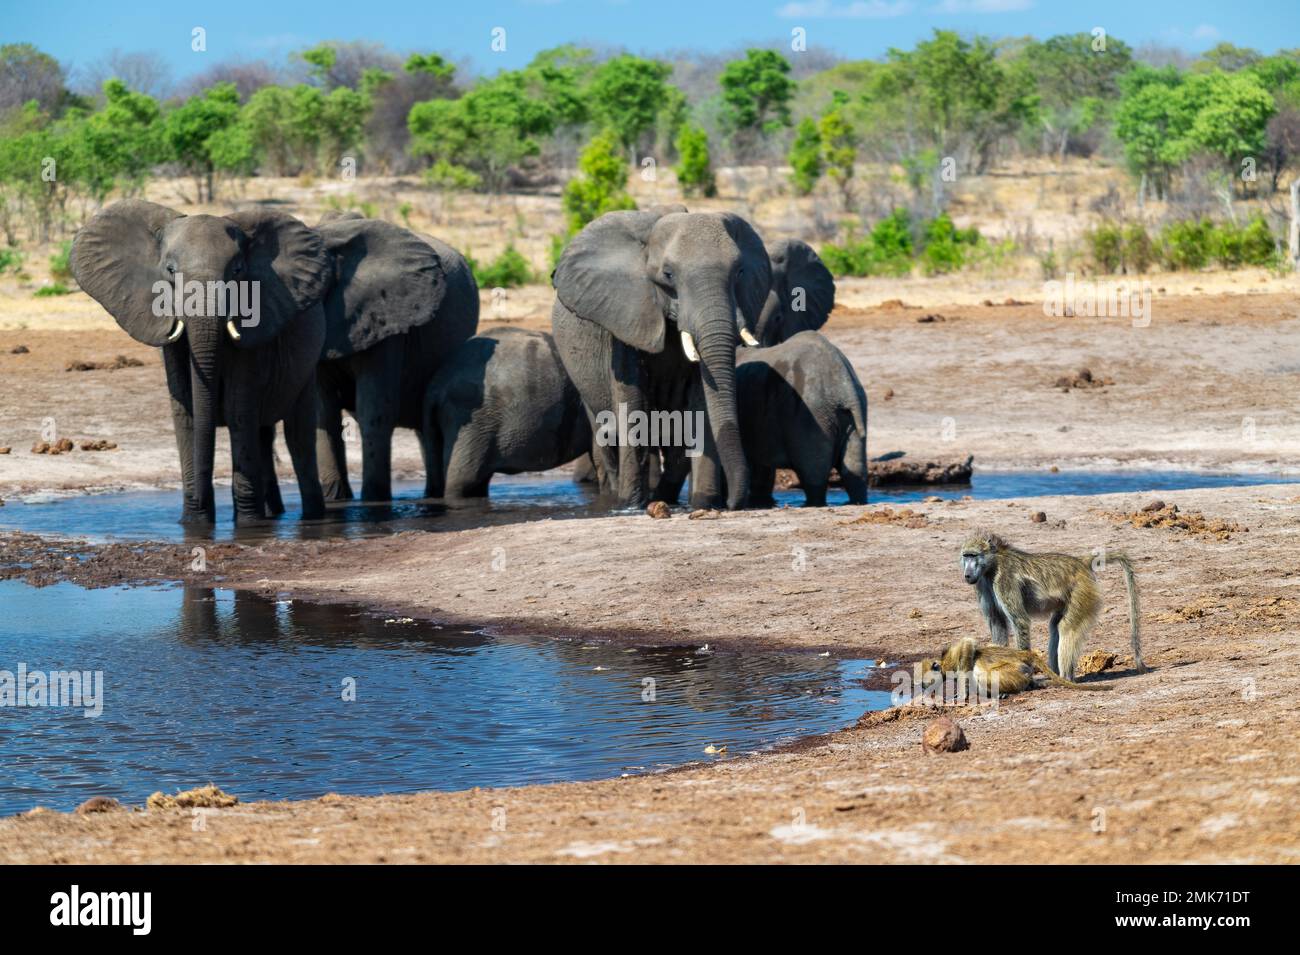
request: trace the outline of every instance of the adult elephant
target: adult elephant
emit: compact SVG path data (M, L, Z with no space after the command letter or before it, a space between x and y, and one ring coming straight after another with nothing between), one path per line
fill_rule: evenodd
M349 277L344 293L325 300L326 340L318 372L320 422L317 449L326 500L352 500L342 428L342 410L352 411L359 425L362 448L362 499L374 501L391 500L391 441L395 426L421 430L424 394L431 378L446 357L476 332L479 314L478 288L467 261L456 250L437 239L381 221L348 214L323 220L318 227L326 248L337 258L339 275ZM424 434L419 435L426 475L437 469Z
M631 423L653 412L691 412L691 421L704 420L701 454L689 457L680 439L658 444L663 456L663 474L653 495L675 503L690 468L692 506L711 507L723 503L733 510L747 505L751 479L740 441L735 386L735 353L742 328L753 327L769 291L769 258L756 231L743 219L730 213L689 213L679 206L641 211L610 212L593 221L572 240L552 273L556 296L552 317L553 334L563 365L580 394L596 434L592 453L600 455L600 470L622 503L644 507L651 495L648 468L651 449L633 427L610 443L608 430L600 427L602 411Z
M772 271L771 288L753 331L761 346L768 347L781 343L806 330L819 330L826 322L834 306L835 288L833 277L814 249L804 241L796 239L783 239L770 244L767 249Z
M76 235L71 254L71 268L81 288L101 304L133 339L162 349L184 490L183 523L213 523L215 516L213 481L215 430L223 425L229 428L233 463L233 494L237 521L258 520L284 511L270 458L275 424L281 419L300 488L304 518L319 517L325 511L315 458L315 369L325 337L325 318L321 302L333 275L331 261L319 235L294 217L268 209L237 212L227 216L185 215L151 202L130 198L105 207ZM174 303L166 292L180 282L203 291ZM231 306L234 301L256 307L247 316Z

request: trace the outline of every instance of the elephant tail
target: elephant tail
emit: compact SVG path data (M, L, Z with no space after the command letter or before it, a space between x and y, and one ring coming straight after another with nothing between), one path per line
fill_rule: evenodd
M868 459L868 407L866 393L848 360L841 353L840 358L847 374L847 379L851 386L842 407L841 418L847 420L843 439L845 445L838 462L841 482L852 504L866 504L868 499L869 470Z

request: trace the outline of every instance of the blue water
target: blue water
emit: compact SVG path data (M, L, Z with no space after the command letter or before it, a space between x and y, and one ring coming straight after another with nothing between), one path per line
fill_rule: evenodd
M324 520L305 522L297 518L297 489L287 485L282 490L288 512L280 519L261 526L235 528L228 494L219 488L217 523L213 528L196 529L179 525L180 491L158 490L36 499L32 504L12 499L0 511L0 528L94 539L140 539L174 541L190 539L367 537L409 530L450 530L547 518L568 518L620 511L597 497L592 487L574 484L567 476L520 475L493 479L490 500L447 504L420 498L422 482L398 482L394 489L398 499L388 504L332 504ZM928 496L1002 499L1054 494L1079 495L1144 492L1296 482L1300 477L1258 473L1225 474L1196 471L976 471L969 485L870 489L871 503L902 503L919 501ZM777 491L777 505L802 506L802 491ZM832 488L826 497L830 505L847 504L847 494Z
M861 689L869 661L837 661L809 654L700 652L700 648L635 649L540 638L496 637L424 623L390 622L354 607L270 600L251 595L182 587L86 590L67 583L36 589L15 581L0 581L0 671L103 671L102 715L87 718L84 707L0 707L0 815L43 806L66 810L97 794L140 805L150 794L214 782L242 799L310 798L329 792L371 794L605 778L709 759L704 747L725 745L729 757L848 725L865 711L888 706L888 693ZM355 701L343 699L347 680L354 681Z

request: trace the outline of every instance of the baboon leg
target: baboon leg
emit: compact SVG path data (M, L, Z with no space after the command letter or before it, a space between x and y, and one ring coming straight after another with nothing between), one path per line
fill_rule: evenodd
M1057 611L1051 617L1049 623L1048 663L1050 669L1059 674L1058 661L1058 648L1060 636L1059 625L1064 615L1064 611Z
M1078 587L1072 595L1065 609L1059 625L1060 639L1057 657L1059 664L1058 675L1068 681L1073 681L1075 667L1084 643L1097 621L1101 607L1100 597L1095 591L1087 592Z
M976 589L981 612L989 629L991 642L998 646L1006 646L1008 642L1008 636L1009 624L997 603L992 591L992 584L986 579L981 579Z
M1030 615L1024 603L1023 596L1017 584L1009 575L1005 578L1000 574L995 579L993 584L999 606L1015 633L1017 648L1023 650L1030 650Z

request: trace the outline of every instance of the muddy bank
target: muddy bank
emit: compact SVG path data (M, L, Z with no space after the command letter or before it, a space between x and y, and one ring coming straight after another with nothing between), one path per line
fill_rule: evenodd
M924 719L904 717L843 731L801 749L657 776L517 789L243 805L216 813L197 834L187 813L44 815L0 821L0 859L16 861L714 861L1293 862L1300 858L1300 778L1293 769L1300 654L1294 542L1300 503L1295 487L1161 493L1181 513L1237 526L1231 533L1202 532L1202 524L1132 521L1145 501L1134 495L926 505L907 518L880 507L740 513L709 521L612 517L362 541L310 551L303 544L241 549L211 561L211 572L270 591L345 599L508 626L534 627L634 641L654 637L745 646L820 648L897 660L980 630L971 591L960 582L953 556L962 537L974 526L993 526L1024 547L1087 553L1094 547L1122 548L1134 558L1143 593L1144 652L1154 672L1138 676L1129 669L1121 582L1103 577L1109 603L1090 646L1117 652L1110 693L1084 694L1052 688L1003 702L994 713L956 712L972 748L963 753L924 756L919 745ZM214 781L238 796L238 779Z

